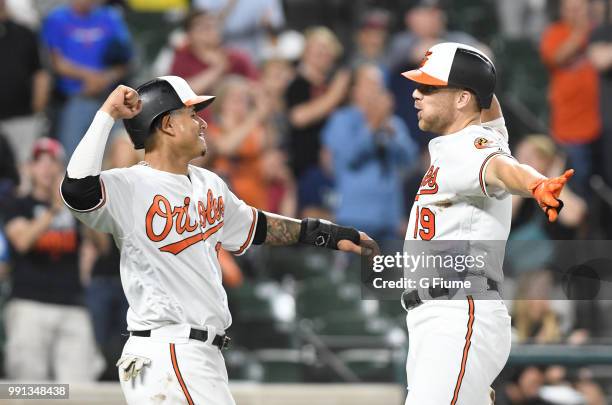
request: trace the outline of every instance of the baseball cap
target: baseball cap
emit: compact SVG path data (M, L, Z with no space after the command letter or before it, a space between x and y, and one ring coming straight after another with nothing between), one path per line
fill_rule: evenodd
M446 42L435 45L428 50L419 68L401 73L404 77L421 84L437 86L450 86L467 88L475 93L482 108L488 108L491 102L496 82L496 72L492 61L482 52L471 46L459 43Z
M64 160L65 156L64 149L60 142L54 139L46 137L43 137L36 140L33 145L31 154L32 160L37 160L41 154L46 153L52 157L57 160Z
M163 81L165 81L170 84L170 85L182 103L186 106L195 106L197 111L207 106L214 100L215 96L205 95L198 95L194 92L186 81L186 80L178 76L162 76L157 78Z

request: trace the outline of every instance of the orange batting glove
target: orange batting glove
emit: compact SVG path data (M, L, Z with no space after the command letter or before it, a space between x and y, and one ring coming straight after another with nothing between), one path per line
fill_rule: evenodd
M550 222L556 221L559 213L563 207L563 202L558 198L567 181L574 175L574 169L569 169L562 175L558 177L546 179L541 179L532 184L529 189L539 205L547 215Z

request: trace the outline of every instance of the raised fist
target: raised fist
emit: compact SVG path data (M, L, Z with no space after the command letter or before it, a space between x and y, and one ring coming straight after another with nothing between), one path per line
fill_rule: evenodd
M114 119L128 119L132 118L138 114L142 108L138 93L133 89L124 85L119 85L108 97L101 108L101 110L109 114Z

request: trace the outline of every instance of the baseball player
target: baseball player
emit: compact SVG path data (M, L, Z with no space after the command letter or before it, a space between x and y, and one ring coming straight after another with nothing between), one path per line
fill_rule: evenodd
M207 170L189 165L189 161L206 153L204 134L207 124L196 113L211 103L215 97L196 95L184 79L174 76L164 76L143 84L136 91L126 86L118 86L103 104L70 160L61 190L64 201L78 219L95 229L111 233L121 252L120 276L129 305L127 322L130 335L118 364L122 389L129 404L155 403L224 405L235 404L228 387L227 373L220 349L225 348L230 340L224 333L231 323L226 294L222 286L218 254L221 247L241 256L252 244L284 245L302 243L361 254L368 236L355 230L318 219L297 220L257 210L238 199L218 176ZM103 154L110 129L116 119L122 119L136 149L145 149L144 161L134 167L101 171Z
M402 73L405 77L416 82L417 86L413 93L420 129L440 135L429 142L430 166L419 188L410 216L405 245L409 251L412 241L428 241L427 246L445 243L464 246L466 250L494 241L502 241L501 260L487 262L484 270L466 270L461 279L471 281L461 290L438 284L435 288L416 288L403 292L402 303L407 312L407 324L409 335L409 351L407 361L408 405L483 405L493 403L494 393L489 387L506 363L510 350L511 335L508 311L498 292L503 276L501 265L511 222L511 194L534 198L552 222L556 220L562 205L559 194L574 171L569 169L560 177L548 179L530 167L519 163L511 155L508 145L508 135L500 106L494 94L496 72L491 60L475 48L457 43L441 43L429 48L420 68Z

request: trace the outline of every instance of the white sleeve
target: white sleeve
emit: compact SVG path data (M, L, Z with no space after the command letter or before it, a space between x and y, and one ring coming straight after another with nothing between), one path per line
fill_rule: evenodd
M67 174L69 178L75 179L79 179L100 174L106 143L114 122L113 118L108 114L99 110L96 114L89 128L83 137L72 155L67 167Z
M504 197L507 193L505 190L492 188L487 186L485 181L486 171L488 166L493 159L499 156L507 156L512 157L507 142L501 138L501 134L490 131L484 132L476 133L469 139L470 144L463 146L463 153L456 155L456 166L461 174L453 179L458 194L477 197L494 197L499 198Z
M85 224L98 231L111 233L120 238L130 233L134 224L133 211L133 186L124 172L127 169L114 169L105 171L100 174L100 182L102 189L102 200L97 206L91 209L81 211L71 208L75 217Z
M258 214L256 209L248 205L237 197L230 190L224 183L224 224L222 229L221 238L222 247L236 255L242 255L251 245L254 237Z
M508 131L505 124L505 120L503 116L494 120L486 122L481 124L481 126L490 128L497 132L498 133L507 141L508 141Z

